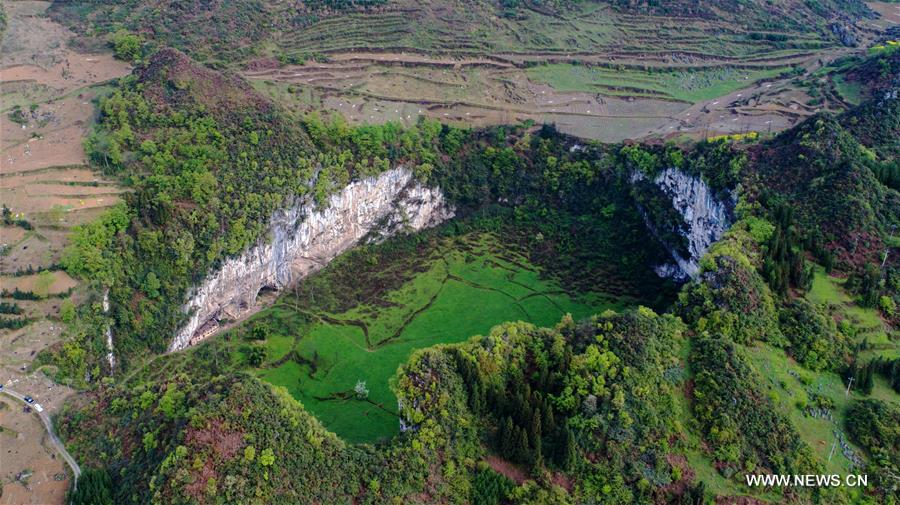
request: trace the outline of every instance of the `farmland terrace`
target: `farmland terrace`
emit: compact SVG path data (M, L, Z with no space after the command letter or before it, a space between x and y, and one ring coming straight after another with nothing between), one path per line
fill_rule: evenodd
M565 133L609 142L650 137L674 139L781 130L820 110L841 109L845 104L837 97L822 99L809 95L799 81L877 36L883 26L873 23L879 16L859 3L839 1L818 2L815 9L802 2L724 2L699 6L692 2L667 3L665 7L625 6L623 2L549 3L539 6L526 1L507 8L492 2L381 1L373 2L274 2L243 0L223 6L176 9L159 0L126 2L118 5L90 1L77 6L59 1L50 12L57 19L88 35L126 27L159 45L172 45L213 66L237 69L259 89L297 111L325 110L339 113L352 124L398 121L410 125L423 116L482 127L528 120L554 123Z

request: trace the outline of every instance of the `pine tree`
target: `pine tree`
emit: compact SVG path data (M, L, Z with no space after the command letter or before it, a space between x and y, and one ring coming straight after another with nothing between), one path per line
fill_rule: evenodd
M513 460L520 463L528 463L531 459L531 454L527 432L522 428L517 425L514 429L516 434L515 441L515 448Z
M560 465L563 469L568 471L573 469L577 460L577 450L574 436L570 429L567 426L564 430L564 441L562 445L562 455Z
M550 381L550 376L549 369L546 363L542 363L539 372L539 384L540 390L545 391L549 391Z
M859 370L856 358L854 357L847 369L844 380L846 384L851 385L850 381L851 377L858 385L860 382L860 377Z
M469 405L472 412L476 414L483 412L484 408L484 399L483 390L477 382L472 385L469 400Z
M900 393L900 358L894 360L891 366L890 377L891 386L896 392Z
M556 430L556 425L552 407L548 402L544 402L544 403L541 409L542 415L542 427L545 433L549 434L553 434Z
M542 439L542 428L540 412L535 410L532 418L531 427L529 434L530 445L534 450L539 451L541 447Z
M517 425L524 426L530 423L532 414L527 397L524 396L524 393L520 392L520 394L516 396L514 417Z
M870 394L874 386L874 378L875 362L871 360L862 371L862 377L860 389L863 394L868 395Z
M544 466L544 462L542 449L540 441L534 448L532 454L532 462L533 466L539 468Z
M511 417L507 416L505 420L501 425L498 435L500 442L500 452L505 458L509 458L513 455L514 449L514 435L515 437L514 426Z

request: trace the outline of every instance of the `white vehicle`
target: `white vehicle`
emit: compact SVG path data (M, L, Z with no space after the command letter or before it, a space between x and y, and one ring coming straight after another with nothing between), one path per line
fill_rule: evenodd
M41 405L36 403L34 404L33 405L34 409L39 413L43 411L43 409Z

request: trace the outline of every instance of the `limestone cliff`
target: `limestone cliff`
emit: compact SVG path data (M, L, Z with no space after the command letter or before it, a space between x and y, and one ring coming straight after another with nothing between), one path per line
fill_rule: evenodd
M665 243L674 262L657 266L655 270L659 276L683 280L696 276L699 271L699 260L713 243L722 237L732 223L732 212L734 205L734 198L719 200L711 189L700 177L687 174L676 168L667 168L654 178L652 182L671 200L672 206L684 220L679 232L687 241L687 254ZM632 176L632 181L645 180L645 175L636 171Z
M106 323L105 335L107 351L107 360L112 371L115 367L116 362L115 358L112 328L110 323ZM109 289L107 288L103 292L102 309L104 314L108 315L110 310Z
M378 176L355 182L330 197L328 204L320 207L307 199L298 200L295 204L277 212L271 218L268 237L238 256L225 261L218 270L209 273L201 285L192 290L184 307L190 318L175 336L170 346L170 351L182 349L199 341L217 329L221 320L237 320L254 308L259 291L264 288L281 289L324 267L329 261L367 236L374 241L405 229L417 230L436 225L454 215L439 189L426 187L416 181L410 171L397 167Z

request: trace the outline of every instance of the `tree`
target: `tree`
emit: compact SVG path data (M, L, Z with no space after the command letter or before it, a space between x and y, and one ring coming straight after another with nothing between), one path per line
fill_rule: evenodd
M161 286L160 282L157 276L154 272L149 272L145 278L144 282L143 287L144 292L151 298L155 298L159 297L159 290Z
M145 451L149 453L151 450L155 449L158 445L158 441L157 441L153 432L147 432L144 436L142 440Z
M701 505L705 503L705 483L702 480L695 485L692 485L686 488L684 492L680 497L677 503L680 505Z
M878 301L879 297L881 273L876 265L870 263L865 265L865 269L860 277L859 282L859 292L861 296L860 304L866 307L874 307Z
M124 30L119 30L110 37L110 42L113 47L115 55L118 58L129 62L137 60L141 54L142 40L140 36L128 32Z
M863 394L867 395L871 394L872 390L874 386L874 375L876 363L873 359L864 367L860 383L860 390Z
M258 367L262 365L265 361L267 356L265 347L261 345L254 345L251 349L248 357L248 361L251 366Z
M514 456L512 459L517 462L522 463L530 462L531 458L531 452L529 444L528 435L524 429L518 426L514 428L515 435Z
M510 479L496 472L486 465L484 465L477 470L472 482L472 505L500 505L515 485Z
M486 405L486 401L484 391L478 383L474 383L472 387L469 400L471 410L476 414L479 414L485 411Z
M575 438L571 430L567 426L564 430L564 439L561 448L559 465L565 470L569 471L573 469L577 460L577 450L575 442Z
M79 479L77 489L70 490L67 502L71 505L113 505L112 486L111 478L105 469L90 468L86 468Z
M170 383L167 387L166 391L159 400L159 409L164 415L170 419L175 419L181 415L184 405L183 401L185 396L184 391L180 390L176 383Z
M266 467L274 465L275 459L274 453L271 447L263 450L259 458L259 462L262 467Z
M536 453L539 453L541 449L542 439L542 426L540 413L539 409L535 409L532 419L530 432L528 432L530 444Z
M261 322L254 325L250 332L249 336L253 340L266 340L271 332L269 325Z
M511 458L514 451L514 435L515 437L514 426L511 417L507 416L504 422L499 427L497 436L499 443L500 453L506 458Z
M368 387L367 389L366 381L358 380L354 388L354 392L358 400L367 400L369 393Z
M542 426L544 433L551 434L556 431L556 425L555 418L552 407L546 401L542 404L542 408L540 410L543 416L542 419Z

